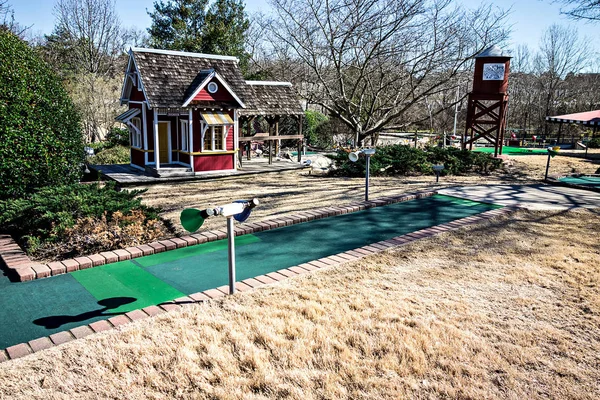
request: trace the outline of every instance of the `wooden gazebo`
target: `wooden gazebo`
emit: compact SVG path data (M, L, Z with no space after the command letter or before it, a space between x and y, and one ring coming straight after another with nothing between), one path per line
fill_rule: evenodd
M248 91L252 92L250 103L246 103L246 108L240 111L239 122L240 126L239 149L238 161L242 162L243 148L247 148L247 159L250 160L250 145L252 141L258 141L267 142L269 147L269 164L271 164L274 151L279 153L279 144L281 140L298 140L298 162L301 162L301 152L303 140L302 128L303 112L291 83L285 82L259 81L246 81ZM280 119L285 116L294 117L298 122L298 135L279 135L279 125ZM261 135L255 138L252 134L252 122L259 116L263 117L269 125L267 135Z

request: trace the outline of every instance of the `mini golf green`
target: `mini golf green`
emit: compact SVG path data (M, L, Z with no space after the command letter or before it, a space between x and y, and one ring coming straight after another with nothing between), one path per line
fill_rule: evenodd
M566 177L559 178L559 181L564 183L600 189L600 176L570 176Z
M527 148L515 147L504 146L502 150L502 155L517 155L515 156L522 155L547 155L548 151L545 149L531 149ZM494 147L474 147L472 151L487 153L494 153Z
M71 273L24 283L11 283L4 275L0 280L0 349L130 311L172 300L179 297L227 284L228 278L226 239ZM303 263L432 226L481 213L500 207L442 195L429 197L308 222L236 238L237 279L241 280Z

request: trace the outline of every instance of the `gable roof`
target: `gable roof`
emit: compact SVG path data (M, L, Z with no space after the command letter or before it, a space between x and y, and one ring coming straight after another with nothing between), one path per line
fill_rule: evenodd
M241 111L241 115L299 115L304 113L291 83L287 82L259 81L245 81L252 96L253 100L252 105Z
M184 95L185 101L182 105L182 107L188 106L190 102L194 100L195 96L212 80L215 79L219 81L224 88L237 102L242 108L245 108L245 104L243 102L229 86L225 80L213 69L209 70L204 70L199 73L197 78L188 89ZM200 83L194 86L198 80Z
M130 59L137 69L140 83L150 107L155 108L180 108L189 105L191 99L213 78L217 78L230 93L243 109L239 110L242 115L299 115L303 113L300 103L291 83L287 82L257 81L245 81L239 67L239 61L236 57L163 50L139 48L130 48ZM194 104L202 106L199 102Z
M247 94L246 85L238 65L238 59L234 57L151 49L131 48L130 53L137 67L150 107L169 108L178 108L183 105L189 96L190 91L194 91L206 78L206 71L212 69L225 81L241 101L245 105Z

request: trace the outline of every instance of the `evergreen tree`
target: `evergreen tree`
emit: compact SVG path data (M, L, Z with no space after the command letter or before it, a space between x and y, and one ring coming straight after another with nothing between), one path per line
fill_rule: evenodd
M152 20L152 24L148 31L151 37L150 42L155 48L236 56L244 63L248 59L244 47L246 33L249 27L249 21L245 12L242 0L217 0L209 7L209 0L174 0L154 2L154 11L149 13Z

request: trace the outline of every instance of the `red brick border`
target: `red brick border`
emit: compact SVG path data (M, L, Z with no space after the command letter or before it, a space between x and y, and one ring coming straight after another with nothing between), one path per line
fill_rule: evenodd
M480 222L515 211L517 207L505 207L501 209L492 210L473 216L464 218L375 243L334 255L327 256L317 260L236 282L236 287L239 292L245 292L315 270L329 267L349 262L407 244L411 242ZM186 304L200 303L224 297L228 294L228 286L222 286L217 288L210 289L155 306L151 306L114 317L53 334L48 337L44 337L15 345L0 351L0 363L10 360L26 356L33 353L93 334L113 329L120 326L168 312L176 311Z
M0 267L5 266L10 276L21 282L48 277L144 256L226 238L226 231L221 229L206 231L190 235L157 241L146 244L69 259L58 262L52 262L46 265L32 261L9 235L0 235ZM431 196L437 193L433 191L424 191L395 196L388 196L365 202L358 202L345 205L299 212L298 214L278 217L253 223L243 223L235 227L236 235L249 234L291 225L362 210Z

